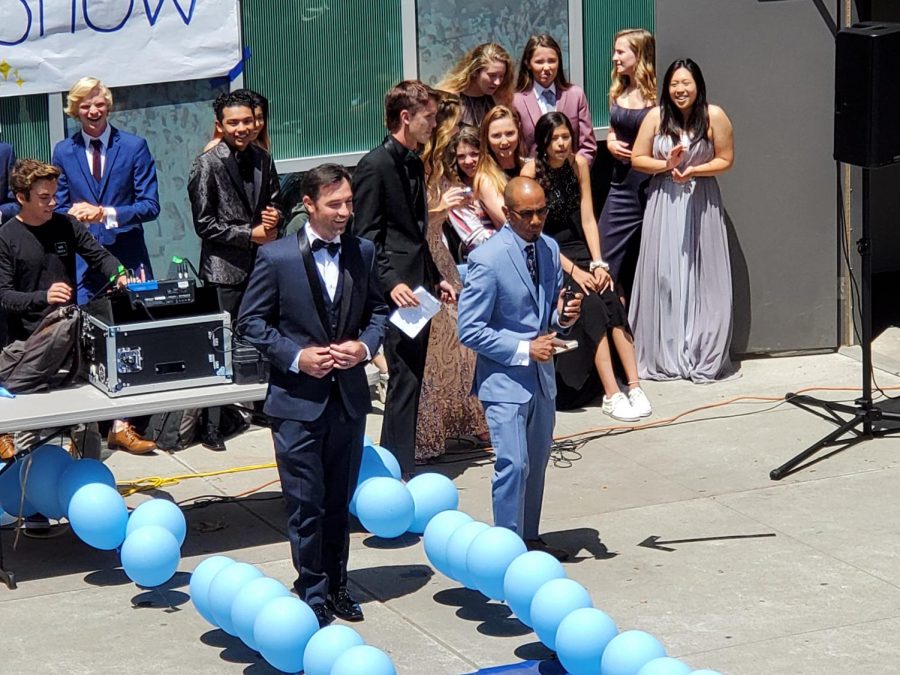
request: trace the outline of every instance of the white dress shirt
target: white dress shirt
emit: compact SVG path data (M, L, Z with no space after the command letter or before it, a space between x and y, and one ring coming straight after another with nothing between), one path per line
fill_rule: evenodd
M544 114L557 110L558 98L558 94L556 91L555 83L548 88L544 87L535 81L533 87L536 98L543 115ZM550 91L554 93L556 103L551 107L544 97L544 91Z
M515 354L510 365L515 366L528 366L530 363L530 340L520 340ZM530 244L535 245L535 264L537 265L538 258L537 241L533 242L529 242L521 238L507 223L506 227L509 227L520 250L523 260L527 262L527 257L525 251L525 247Z
M340 252L331 257L326 248L322 248L313 253L317 269L329 298L333 303L336 293L340 271ZM330 240L319 237L308 224L303 230L311 248L314 241L322 240L328 243L340 243L340 236ZM299 349L290 370L299 374L299 362L303 349ZM366 361L371 360L371 355L368 346L363 343L366 351Z
M111 134L111 128L108 123L99 137L93 137L88 134L82 129L81 133L85 144L86 159L89 170L93 170L93 154L94 150L91 144L93 140L99 140L102 144L100 150L101 178L105 174L107 153ZM105 217L104 226L108 229L113 229L118 227L118 223L116 215L116 211L114 207L103 207Z

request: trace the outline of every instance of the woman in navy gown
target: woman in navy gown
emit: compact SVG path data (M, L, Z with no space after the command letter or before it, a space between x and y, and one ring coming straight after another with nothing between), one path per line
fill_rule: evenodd
M626 29L617 34L614 41L612 83L609 94L610 108L610 128L607 138L607 148L615 160L609 193L600 217L600 229L603 246L603 258L610 266L610 273L615 282L619 296L626 301L630 298L639 250L649 176L632 168L631 163L632 146L645 116L656 103L655 44L653 36L644 29Z

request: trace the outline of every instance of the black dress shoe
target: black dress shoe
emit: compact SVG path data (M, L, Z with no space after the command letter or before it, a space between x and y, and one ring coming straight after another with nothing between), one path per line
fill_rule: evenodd
M318 621L320 628L324 628L333 622L334 618L326 605L321 603L311 606L314 612Z
M202 446L213 451L225 451L226 447L224 438L217 428L208 428L201 432L200 439Z
M561 562L568 560L570 556L569 553L561 549L549 545L542 539L540 537L533 539L529 539L525 541L526 546L529 551L541 551L549 554Z
M360 605L355 601L346 588L342 588L333 594L329 594L326 602L328 607L335 616L343 620L350 622L355 622L362 621L364 618Z

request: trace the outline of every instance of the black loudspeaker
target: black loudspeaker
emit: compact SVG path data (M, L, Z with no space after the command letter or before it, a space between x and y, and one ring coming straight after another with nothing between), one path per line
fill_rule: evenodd
M836 38L835 125L834 159L864 168L874 168L900 162L900 52L900 24L867 22L839 31Z

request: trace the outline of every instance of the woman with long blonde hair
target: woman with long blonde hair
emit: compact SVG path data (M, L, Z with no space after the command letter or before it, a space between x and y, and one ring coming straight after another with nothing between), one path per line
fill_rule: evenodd
M609 96L610 110L610 127L606 142L607 148L615 161L608 195L600 216L599 226L603 243L603 256L621 298L626 302L630 297L640 245L649 176L631 168L631 149L644 118L656 103L655 46L654 36L644 29L625 29L615 35L612 58L613 66Z
M444 92L438 102L435 127L427 144L421 155L425 171L428 203L431 209L440 199L445 171L443 160L444 152L459 130L461 114L461 109L459 95Z
M482 122L480 134L480 152L473 183L474 193L497 228L502 227L506 220L502 210L504 190L509 179L519 175L523 162L520 152L519 118L515 111L505 106L496 106L489 111Z
M484 43L473 48L462 57L437 85L436 89L459 95L462 109L461 125L478 127L487 112L497 104L507 105L511 104L514 73L514 65L507 51L498 43Z
M431 322L416 428L415 457L417 464L424 464L443 454L447 438L469 438L469 444L479 445L487 440L487 428L482 409L477 399L470 394L475 365L474 353L462 346L458 341L456 306L445 302ZM460 178L455 162L449 166L445 160L451 147L457 147L458 125L460 115L459 98L454 95L447 95L439 102L436 124L423 156L425 164L429 220L427 225L426 240L431 255L442 277L459 293L462 287L459 271L444 241L443 231L445 222L471 216L474 205L471 192Z

